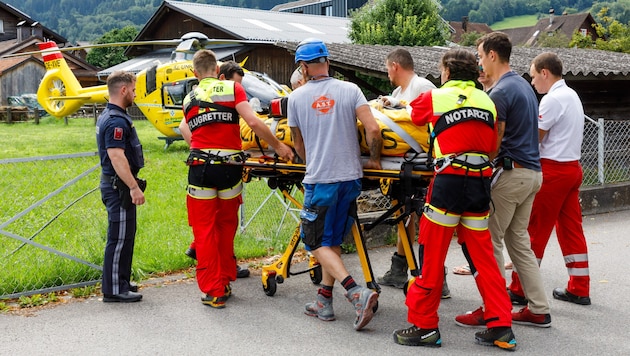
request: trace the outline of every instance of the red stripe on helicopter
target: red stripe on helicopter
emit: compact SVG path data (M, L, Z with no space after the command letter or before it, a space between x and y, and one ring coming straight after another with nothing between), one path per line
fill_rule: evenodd
M54 53L43 55L43 58L44 62L48 62L54 60L63 58L63 55L60 53L62 52L56 52Z
M43 54L43 58L45 62L46 62L57 59L63 58L63 55L59 52L51 52L53 53ZM58 49L56 43L52 41L47 41L49 42L38 43L40 50L43 50Z

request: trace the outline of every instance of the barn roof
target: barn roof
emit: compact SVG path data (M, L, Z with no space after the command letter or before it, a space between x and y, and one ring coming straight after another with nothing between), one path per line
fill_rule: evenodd
M350 23L348 18L299 14L223 6L168 0L165 0L161 7L149 22L158 16L160 11L177 11L208 25L233 35L236 39L283 41L294 41L298 42L309 37L317 37L331 43L349 43L348 31Z
M513 47L510 63L513 70L522 75L528 75L531 62L535 56L546 51L557 53L564 63L564 76L574 80L589 77L606 77L610 79L627 79L630 74L630 54L588 49L558 48L537 48ZM417 74L435 81L441 76L438 68L439 60L448 47L416 47L373 45L345 44L332 44L327 44L330 55L329 59L333 66L383 78L388 77L384 62L388 53L396 48L404 48L408 50L414 59L414 64ZM297 43L293 42L276 43L293 54ZM472 47L466 47L472 51L477 51Z

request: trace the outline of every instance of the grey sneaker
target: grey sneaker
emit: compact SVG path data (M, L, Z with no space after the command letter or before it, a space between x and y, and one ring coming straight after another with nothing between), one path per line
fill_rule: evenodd
M353 305L357 315L354 324L354 329L358 331L367 325L371 320L373 316L373 310L377 303L379 297L378 293L370 289L361 286L357 286L347 291L345 296Z
M327 321L331 321L335 320L334 312L332 304L332 296L329 298L327 298L322 295L318 293L316 300L312 302L305 305L305 314L309 316L317 317L321 320Z
M406 261L406 257L399 255L395 252L391 259L392 263L391 264L390 270L385 273L383 277L377 278L378 284L386 286L392 286L396 288L404 288L404 287L408 280L408 266Z

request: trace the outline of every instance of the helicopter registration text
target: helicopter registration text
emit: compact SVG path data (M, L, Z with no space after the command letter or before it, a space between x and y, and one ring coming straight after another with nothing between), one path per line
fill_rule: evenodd
M60 68L61 66L61 60L59 59L55 59L57 60L46 61L45 64L46 70L50 70Z

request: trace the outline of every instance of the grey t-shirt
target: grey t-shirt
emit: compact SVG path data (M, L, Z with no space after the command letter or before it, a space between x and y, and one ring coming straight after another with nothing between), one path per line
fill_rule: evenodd
M306 174L303 182L308 184L344 182L361 178L363 174L358 137L356 109L363 105L368 105L365 97L356 84L331 78L324 78L317 80L311 80L290 94L288 104L288 126L299 128L304 140L306 155Z

